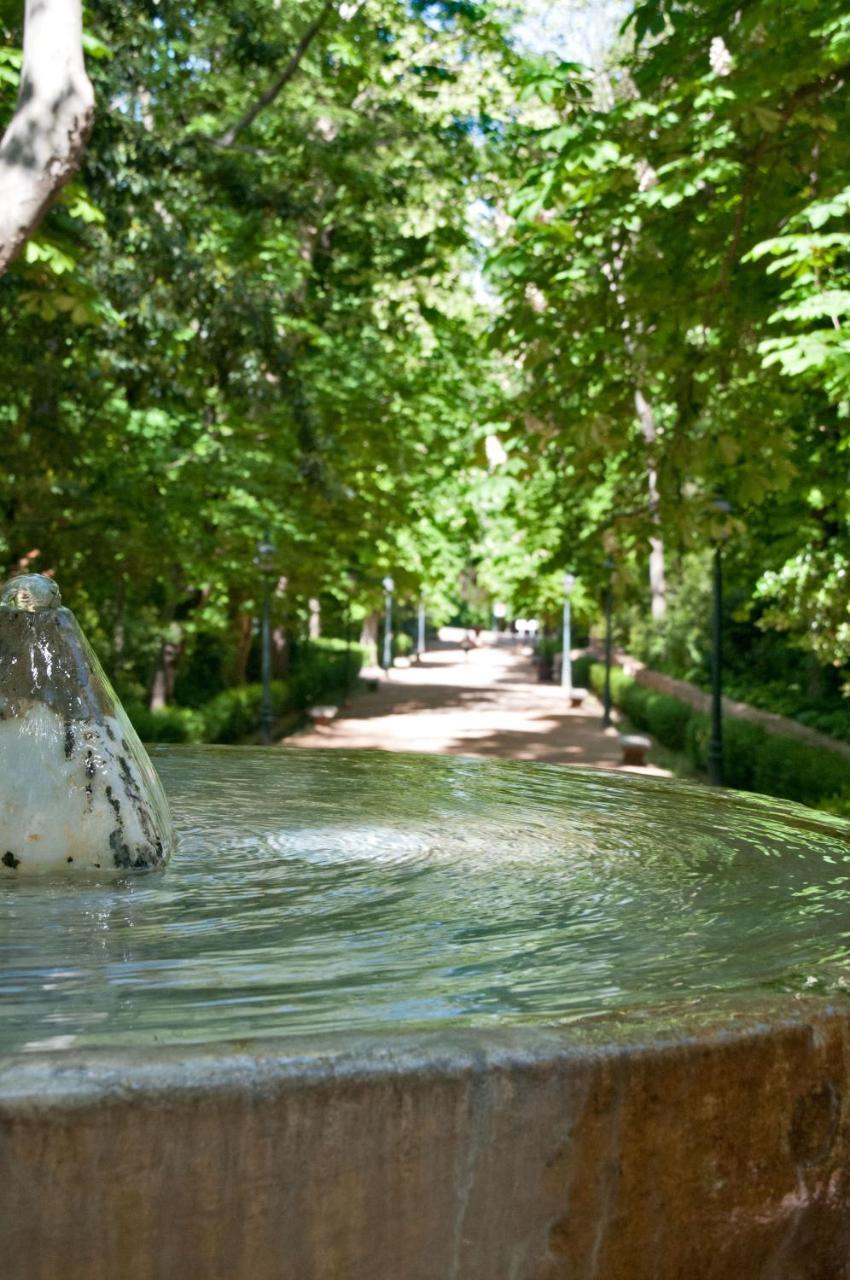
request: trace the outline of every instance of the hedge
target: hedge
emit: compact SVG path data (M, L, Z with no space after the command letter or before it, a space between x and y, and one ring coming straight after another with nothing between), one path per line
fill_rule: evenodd
M198 708L171 706L154 712L141 705L128 705L126 709L134 726L142 739L149 742L203 742L232 743L256 733L259 721L262 698L262 684L252 683L222 691ZM319 702L343 695L350 681L355 680L366 658L365 651L358 646L347 647L343 641L315 640L300 655L288 679L271 681L272 715L279 718Z
M838 753L785 736L771 733L749 721L728 715L723 720L724 782L732 788L753 791L845 812L850 804L850 762ZM646 730L664 746L676 751L685 751L696 769L707 770L710 733L710 717L676 698L641 685L619 667L611 667L611 698L636 727ZM601 696L604 688L605 666L582 657L574 666L574 684L587 683Z

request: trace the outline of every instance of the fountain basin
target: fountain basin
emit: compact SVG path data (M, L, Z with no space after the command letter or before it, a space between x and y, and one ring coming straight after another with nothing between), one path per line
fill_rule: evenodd
M19 885L3 899L0 944L4 1020L0 1026L0 1239L10 1280L213 1277L218 1280L549 1280L698 1277L844 1277L850 1249L847 962L847 827L804 810L662 783L468 761L286 753L170 752L155 757L184 833L183 848L167 875L83 892L70 912L67 893Z
M706 1020L706 1010L676 1020L563 1032L538 1029L445 1032L340 1043L335 1037L221 1046L204 1050L109 1053L9 1060L0 1073L4 1173L0 1220L8 1280L112 1280L185 1275L226 1280L449 1280L719 1277L842 1277L850 1254L850 1202L847 1109L848 1018L827 1003L809 997L801 1008L779 1002Z

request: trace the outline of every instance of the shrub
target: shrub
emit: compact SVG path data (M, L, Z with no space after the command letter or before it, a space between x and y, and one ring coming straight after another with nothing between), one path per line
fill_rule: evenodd
M850 762L838 754L789 738L765 733L763 746L758 753L754 767L754 788L765 793L809 803L850 792Z
M258 729L262 700L262 684L252 683L223 690L196 709L172 706L155 713L138 704L128 706L127 711L140 737L147 742L205 742L232 743L251 736ZM359 646L348 647L344 641L319 640L300 650L289 679L271 681L272 714L277 720L289 713L342 694L357 677L365 657L365 651Z
M850 802L850 761L835 752L768 731L754 722L726 715L723 722L724 774L726 784L734 789L755 791L808 804L825 806L836 812L846 812ZM611 668L611 698L637 727L647 730L663 745L675 750L685 749L695 769L707 771L711 724L709 716L672 697L640 685L619 668ZM589 669L591 686L600 695L604 687L604 665L593 662Z
M724 775L727 785L742 790L764 790L756 783L756 767L769 734L758 725L748 721L727 716L723 720L723 739ZM784 794L776 791L772 794ZM708 725L708 717L704 717Z
M170 743L203 741L205 737L205 728L202 714L189 708L169 707L153 712L143 705L129 704L124 708L141 739L148 742L166 742Z
M582 654L572 662L572 682L574 687L585 688L590 688L590 672L593 661L591 654Z
M229 689L218 694L201 708L204 725L204 740L210 742L233 743L255 732L259 723L262 699L262 684L250 684ZM271 687L273 717L280 717L290 709L290 689L288 681L273 681Z
M393 638L393 651L395 655L403 657L408 655L413 651L414 643L412 637L405 632L395 632Z

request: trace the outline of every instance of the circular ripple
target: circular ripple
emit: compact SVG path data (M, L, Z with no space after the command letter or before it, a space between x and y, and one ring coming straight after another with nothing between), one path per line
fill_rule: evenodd
M10 885L0 900L0 1052L88 1045L161 1044L309 1032L569 1019L680 1000L711 992L842 988L850 973L850 825L783 802L628 776L523 764L380 754L212 748L160 748L155 761L172 800L182 844L167 872L116 886Z

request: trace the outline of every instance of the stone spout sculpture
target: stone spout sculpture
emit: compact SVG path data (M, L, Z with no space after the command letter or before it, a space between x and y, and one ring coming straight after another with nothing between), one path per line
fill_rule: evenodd
M149 758L70 609L63 607L57 584L41 574L14 577L0 589L0 874L7 878L40 875L107 877L164 865L172 850L175 837L167 800Z

